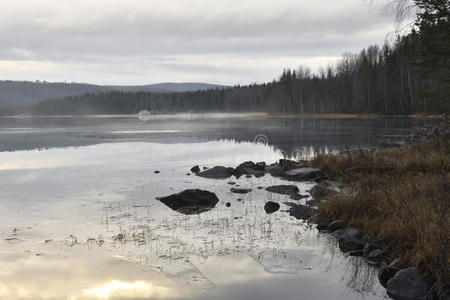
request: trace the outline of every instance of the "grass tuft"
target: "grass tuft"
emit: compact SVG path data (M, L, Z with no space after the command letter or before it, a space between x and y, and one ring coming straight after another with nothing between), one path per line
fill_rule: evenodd
M329 177L349 183L349 189L337 194L330 195L325 202L320 204L319 211L322 217L330 219L342 219L352 226L360 228L369 236L382 240L385 252L399 258L406 264L418 266L430 279L437 280L445 290L449 288L450 267L450 175L449 171L450 153L450 141L437 135L423 143L413 144L398 148L337 154L320 154L309 163L313 166L322 169Z

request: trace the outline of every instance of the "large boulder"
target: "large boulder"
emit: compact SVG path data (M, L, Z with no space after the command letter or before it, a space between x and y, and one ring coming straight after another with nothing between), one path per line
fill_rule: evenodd
M280 176L282 177L292 181L310 181L322 178L322 174L320 170L316 168L296 168L298 169L293 169L285 172Z
M272 201L270 201L265 204L264 209L265 210L267 214L271 214L279 210L280 208L280 204L277 203Z
M178 212L188 215L194 214L198 214L209 210L213 208L217 204L219 200L215 194L211 192L203 190L197 189L190 189L179 193L164 197L157 197L156 199L160 201L172 209Z
M220 166L216 166L212 168L204 170L204 171L198 173L197 175L201 177L217 179L222 179L229 178L233 173L234 169L232 168Z
M274 193L282 194L287 195L293 195L298 193L299 191L298 187L294 185L277 185L275 186L271 186L266 188L266 192L267 191Z
M429 289L430 285L416 268L411 267L398 271L387 283L387 294L392 298L396 300L425 300Z

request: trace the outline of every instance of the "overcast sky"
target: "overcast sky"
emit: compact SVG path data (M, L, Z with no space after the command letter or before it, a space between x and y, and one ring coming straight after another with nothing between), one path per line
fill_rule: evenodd
M377 6L370 6L361 0L153 0L0 0L0 79L82 82L105 84L142 84L171 81L178 82L202 82L232 84L270 81L279 76L283 68L305 65L315 69L333 62L345 51L359 52L363 48L373 43L383 44L386 35L394 29L393 16L383 12L381 3Z

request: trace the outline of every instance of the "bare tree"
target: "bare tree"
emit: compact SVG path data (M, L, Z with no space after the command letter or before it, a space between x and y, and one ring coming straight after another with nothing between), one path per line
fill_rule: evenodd
M414 19L418 11L418 7L415 0L391 0L387 2L379 0L363 0L367 5L372 6L379 2L384 2L383 9L383 13L388 14L393 14L395 23L395 31L389 34L396 36L411 28L414 24L415 20Z

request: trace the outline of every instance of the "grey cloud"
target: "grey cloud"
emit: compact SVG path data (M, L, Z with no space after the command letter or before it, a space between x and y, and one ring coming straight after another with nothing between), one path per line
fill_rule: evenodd
M202 64L195 67L188 63L180 64L170 57L183 55L190 56L212 55L276 56L284 57L291 56L313 57L322 56L338 56L346 50L356 51L372 43L381 42L392 26L391 16L382 16L375 8L371 10L359 1L316 1L311 6L310 1L279 1L278 6L266 0L244 2L230 1L207 2L202 0L192 1L194 8L181 5L182 1L171 1L173 6L157 0L147 2L149 6L139 0L133 0L123 9L114 1L102 11L98 2L90 14L87 1L78 1L81 5L75 6L69 1L43 0L44 7L33 7L24 10L22 16L18 5L0 14L0 60L27 60L50 61L68 64L100 62L104 65L125 62L138 66L140 61L145 61L145 65L155 65L170 72L190 69L192 73L215 72L224 74L228 72L224 67ZM227 66L231 71L239 66ZM107 6L107 1L97 0ZM251 80L246 77L243 81Z

